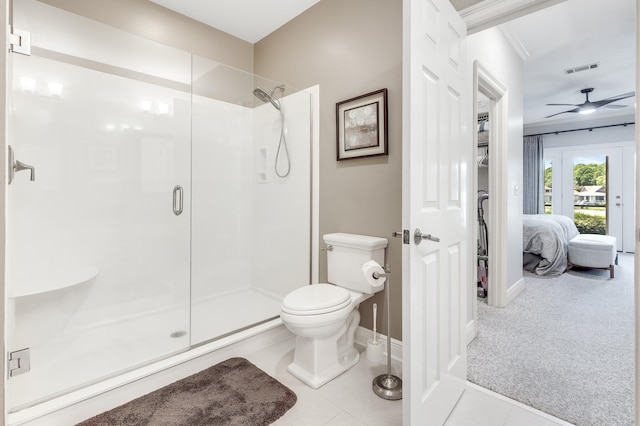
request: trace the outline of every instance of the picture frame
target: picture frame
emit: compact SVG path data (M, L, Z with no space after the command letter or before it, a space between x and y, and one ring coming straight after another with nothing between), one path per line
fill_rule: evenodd
M387 100L387 89L383 88L357 97L338 102L336 106L337 152L337 161L348 159L384 155L388 155L388 123Z

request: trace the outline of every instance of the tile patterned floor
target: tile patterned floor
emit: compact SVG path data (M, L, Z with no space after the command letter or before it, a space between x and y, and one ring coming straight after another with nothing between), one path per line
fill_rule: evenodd
M347 372L318 389L311 389L289 373L286 368L293 359L294 337L259 351L248 354L246 358L263 370L275 377L295 392L299 398L296 405L274 424L278 426L391 426L402 425L402 401L387 401L376 396L371 389L371 383L374 377L386 371L386 366L370 363L363 354L359 363ZM468 387L445 426L542 426L569 425L563 421L556 419L473 385L469 383ZM392 373L399 375L399 365L393 364Z
M373 377L386 372L386 366L369 362L363 354L359 363L350 370L318 389L310 388L287 372L287 365L292 362L295 342L295 337L283 329L275 330L271 337L256 341L249 339L239 346L231 345L183 364L173 367L170 374L153 375L122 388L115 388L98 396L70 405L64 405L45 416L33 418L29 421L16 423L33 426L71 425L170 383L171 374L178 378L187 376L233 356L243 356L293 390L298 397L298 401L285 415L275 422L275 426L402 426L402 401L387 401L376 396L371 389ZM569 425L564 422L469 383L465 392L444 426L540 426ZM399 363L392 365L392 373L402 377Z

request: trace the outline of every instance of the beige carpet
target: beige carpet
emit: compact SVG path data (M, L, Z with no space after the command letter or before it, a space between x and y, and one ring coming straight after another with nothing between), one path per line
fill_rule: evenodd
M296 403L297 398L294 392L243 358L232 358L214 366L82 422L80 426L136 426L151 425L173 426L230 425L254 426L271 424L280 417Z
M557 277L545 277L525 272L524 277L526 290L504 308L493 308L482 301L478 301L478 336L468 347L468 380L472 382L579 426L633 426L634 415L634 256L629 254L620 254L614 280L609 278L609 271L576 268Z

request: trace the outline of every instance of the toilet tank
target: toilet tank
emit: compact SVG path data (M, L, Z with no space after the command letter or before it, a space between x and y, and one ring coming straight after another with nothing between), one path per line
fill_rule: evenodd
M333 233L323 235L325 245L333 247L327 253L328 282L345 288L364 293L371 294L381 290L385 286L372 287L365 279L362 269L363 264L372 259L384 267L384 251L389 241L385 238L343 233Z

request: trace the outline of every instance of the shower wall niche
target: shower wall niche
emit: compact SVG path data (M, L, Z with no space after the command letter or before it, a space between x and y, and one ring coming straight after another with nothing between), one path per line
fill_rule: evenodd
M292 168L286 179L276 176L273 169L280 133L281 117L272 105L263 103L251 94L256 85L268 89L280 84L168 47L33 0L15 0L13 9L14 27L31 32L31 56L12 54L9 142L17 160L35 167L35 181L30 181L28 171L18 172L8 189L7 312L7 345L9 353L26 350L31 370L14 372L6 383L7 409L13 412L64 393L187 350L194 346L278 316L281 298L292 289L310 283L310 130L310 94L286 86L281 102Z

